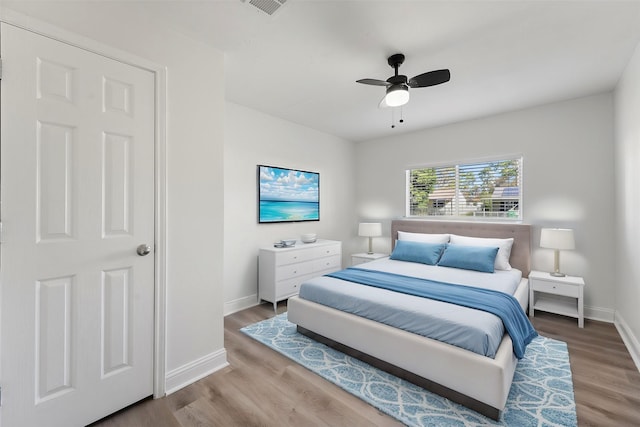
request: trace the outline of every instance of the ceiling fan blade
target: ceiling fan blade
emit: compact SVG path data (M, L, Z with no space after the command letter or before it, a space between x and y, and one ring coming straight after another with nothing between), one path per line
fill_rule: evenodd
M378 105L378 108L388 108L389 106L386 102L386 94L381 100Z
M450 71L447 69L442 69L428 72L418 75L412 78L407 82L408 86L412 88L427 87L436 85L444 83L450 81Z
M356 82L364 84L380 86L388 86L391 84L386 81L374 79L361 79L356 81Z

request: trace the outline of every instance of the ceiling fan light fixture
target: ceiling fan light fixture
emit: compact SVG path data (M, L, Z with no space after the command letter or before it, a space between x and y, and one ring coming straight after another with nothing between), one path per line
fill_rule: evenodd
M388 89L386 93L385 100L386 105L393 107L401 106L407 103L410 97L408 87L405 83L391 85Z

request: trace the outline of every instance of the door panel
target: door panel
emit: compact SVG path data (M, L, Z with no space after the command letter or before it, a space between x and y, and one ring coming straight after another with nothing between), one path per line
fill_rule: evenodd
M71 370L72 363L71 356L76 345L72 340L71 331L73 276L36 282L35 302L36 328L35 332L36 344L35 352L36 356L35 367L37 387L36 396L36 402L47 400L68 392L73 388Z
M131 368L131 356L132 344L130 340L132 336L132 325L130 321L132 312L131 279L131 268L103 272L102 289L102 340L101 344L102 352L102 378L115 374L125 369Z
M3 401L1 413L3 426L77 426L88 424L153 393L153 350L154 256L137 256L136 247L143 243L154 246L154 73L2 23L0 40L3 60L1 103L1 156L0 178L4 234L0 252L0 281L2 288L1 334Z
M132 212L129 197L132 193L131 184L131 136L104 133L103 152L104 189L103 236L129 235Z

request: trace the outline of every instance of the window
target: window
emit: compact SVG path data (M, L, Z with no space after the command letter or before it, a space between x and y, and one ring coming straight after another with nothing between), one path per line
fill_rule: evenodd
M522 186L521 182L522 170L522 157L502 160L419 168L407 170L407 217L427 217L440 216L494 218L520 220L521 216Z

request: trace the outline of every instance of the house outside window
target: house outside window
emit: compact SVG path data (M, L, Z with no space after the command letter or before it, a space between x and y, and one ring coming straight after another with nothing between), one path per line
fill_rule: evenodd
M406 190L407 196L406 217L448 217L470 219L492 219L521 220L522 192L522 157L450 165L426 166L407 170Z

